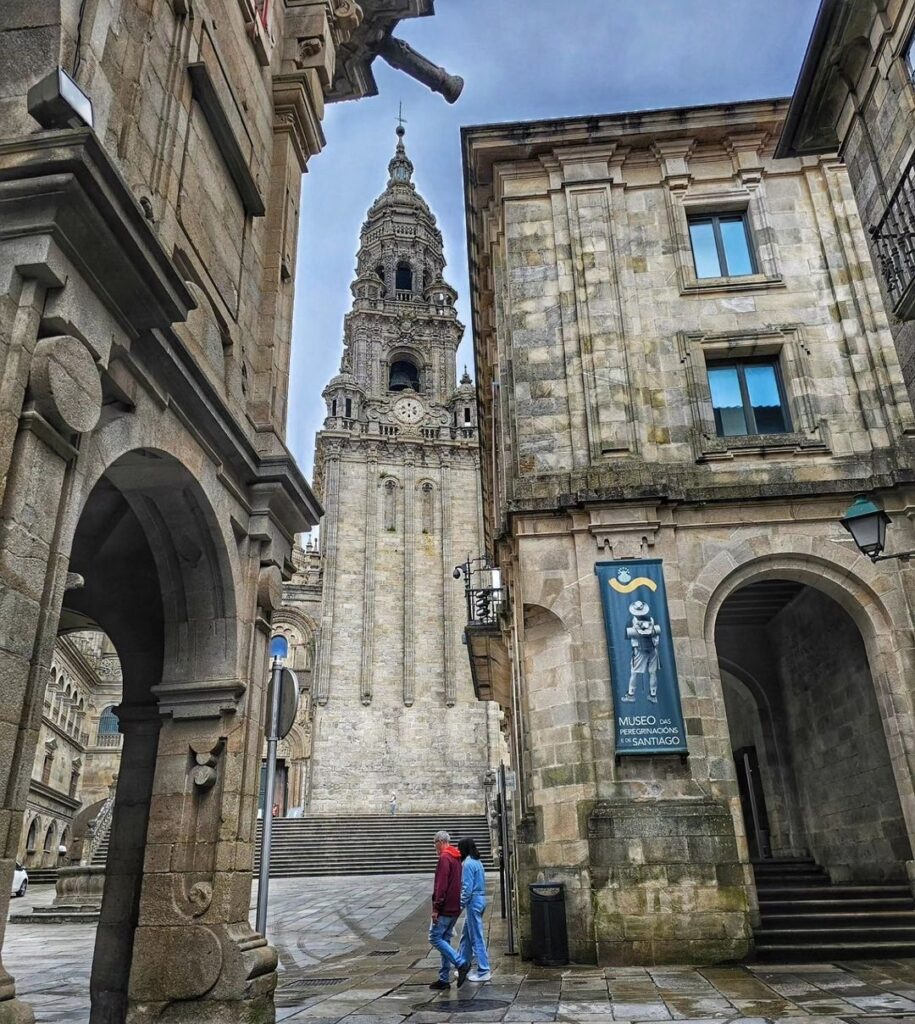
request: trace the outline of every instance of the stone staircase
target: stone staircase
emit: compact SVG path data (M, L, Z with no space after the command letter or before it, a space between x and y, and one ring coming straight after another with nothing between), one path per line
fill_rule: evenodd
M775 859L753 863L761 917L761 927L755 931L755 951L757 959L767 961L825 961L882 957L915 957L915 900L908 884L883 882L833 885L827 873L813 859Z
M29 879L29 886L48 884L55 884L57 877L57 868L26 868Z
M287 877L434 872L437 856L432 837L438 829L449 831L455 846L460 838L474 838L487 870L493 867L490 835L486 817L482 815L400 815L326 816L274 819L270 877ZM255 875L258 871L261 825L258 821Z

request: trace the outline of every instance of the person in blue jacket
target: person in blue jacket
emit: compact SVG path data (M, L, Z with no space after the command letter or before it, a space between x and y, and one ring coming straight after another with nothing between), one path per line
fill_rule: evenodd
M467 974L467 980L474 982L485 982L491 980L491 969L483 931L482 915L486 907L485 874L477 846L472 839L464 838L459 841L458 846L462 862L461 907L465 912L465 920L460 943L459 955L465 964L470 964L472 957L476 962L476 971Z

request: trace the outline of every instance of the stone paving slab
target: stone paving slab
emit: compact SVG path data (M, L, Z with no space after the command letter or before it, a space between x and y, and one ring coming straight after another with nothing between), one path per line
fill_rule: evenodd
M437 975L437 956L430 955L426 939L430 877L396 876L392 878L323 878L274 880L267 930L280 955L276 1021L280 1024L476 1024L492 1021L520 1024L574 1022L578 1024L723 1024L811 1024L915 1024L915 959L843 962L838 964L740 965L693 969L688 967L541 968L504 955L504 928L497 911L488 920L493 982L436 993L427 988ZM37 1024L88 1024L88 994L94 925L9 925L3 961L16 979L19 994L35 1006ZM51 904L53 887L35 885L24 900L13 900L13 909Z

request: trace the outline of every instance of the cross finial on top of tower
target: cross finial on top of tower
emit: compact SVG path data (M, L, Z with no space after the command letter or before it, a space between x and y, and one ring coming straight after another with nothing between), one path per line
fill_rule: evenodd
M397 116L398 125L396 129L396 133L400 138L405 134L405 130L404 126L407 122L402 113L402 101L399 102L398 117Z

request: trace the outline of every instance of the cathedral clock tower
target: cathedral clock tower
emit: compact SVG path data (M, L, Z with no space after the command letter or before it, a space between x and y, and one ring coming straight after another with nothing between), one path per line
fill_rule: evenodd
M443 240L432 212L415 187L400 125L386 189L371 207L361 231L352 308L345 319L342 367L323 392L328 415L316 441L315 484L326 509L322 527L323 584L313 697L315 712L309 809L310 813L376 813L386 810L393 793L402 812L474 813L483 810L482 780L499 740L497 709L476 700L461 639L466 616L462 588L452 577L454 566L482 550L476 405L470 377L456 378L456 352L464 330L455 312L456 293L444 280Z

